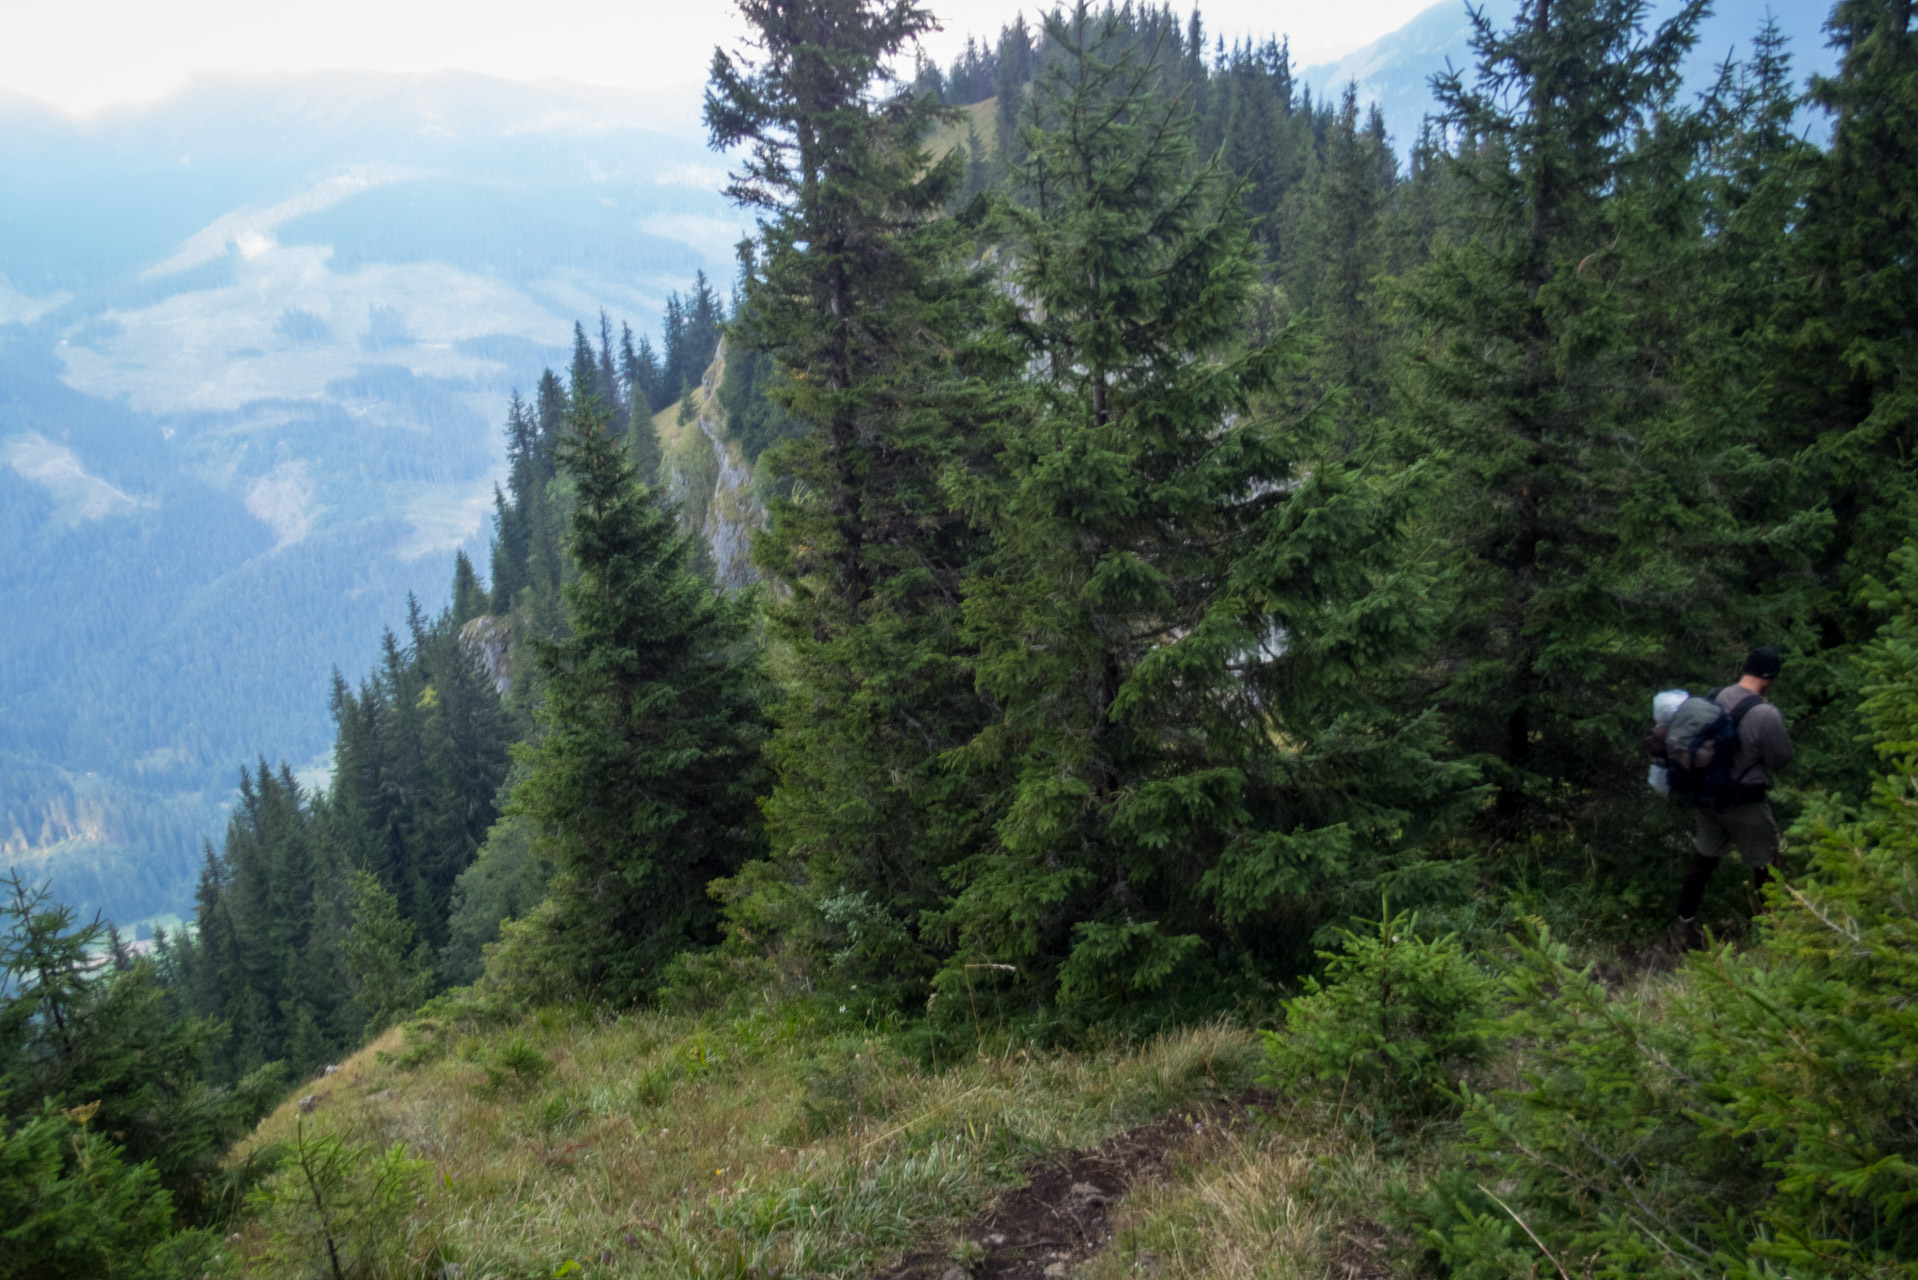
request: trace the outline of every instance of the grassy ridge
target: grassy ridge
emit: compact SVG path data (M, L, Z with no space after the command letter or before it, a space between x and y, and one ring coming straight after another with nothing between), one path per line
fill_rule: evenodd
M673 498L681 504L682 527L695 531L703 529L719 477L719 468L710 443L697 424L697 417L702 414L724 423L723 412L716 395L703 385L690 389L695 411L693 420L681 423L679 401L654 414L653 425L660 445L663 480Z
M956 122L944 124L935 129L926 142L929 158L937 161L953 150L964 146L968 137L968 120L975 131L982 147L982 160L994 160L997 154L996 107L997 97L959 108L966 115Z
M1257 1067L1258 1043L1252 1033L1219 1025L1171 1033L1136 1049L1064 1053L1007 1043L934 1069L917 1061L900 1038L859 1018L798 1005L729 1017L544 1010L505 1032L467 1033L431 1025L381 1037L312 1088L310 1111L291 1101L268 1119L235 1158L304 1132L384 1147L396 1141L432 1164L430 1188L408 1229L422 1265L434 1256L459 1263L463 1280L572 1274L599 1276L847 1276L863 1274L917 1242L936 1241L1004 1189L1022 1182L1032 1159L1091 1144L1162 1114L1243 1088ZM254 1254L265 1244L257 1223L241 1232L239 1253Z

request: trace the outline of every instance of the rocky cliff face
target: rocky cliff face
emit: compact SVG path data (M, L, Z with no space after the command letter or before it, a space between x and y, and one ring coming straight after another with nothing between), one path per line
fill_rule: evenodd
M700 386L690 392L690 405L674 405L654 418L662 455L662 482L680 504L683 527L702 536L708 547L717 580L725 587L738 588L758 579L750 559L750 533L764 526L766 515L756 471L728 430L726 413L717 396L726 355L723 341Z
M512 679L510 654L514 635L509 619L491 615L481 615L468 621L461 630L461 639L474 655L498 694L503 696L511 689Z

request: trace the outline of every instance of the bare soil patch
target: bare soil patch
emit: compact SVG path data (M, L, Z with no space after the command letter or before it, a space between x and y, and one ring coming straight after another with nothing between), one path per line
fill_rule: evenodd
M1341 1236L1339 1246L1333 1258L1333 1274L1343 1280L1384 1280L1392 1274L1386 1262L1392 1238L1382 1225L1372 1219L1362 1219L1350 1225Z
M1045 1280L1065 1276L1112 1241L1111 1211L1130 1188L1166 1179L1185 1143L1215 1126L1231 1128L1247 1123L1248 1110L1268 1111L1277 1099L1271 1090L1257 1089L1211 1102L1118 1135L1093 1148L1034 1163L1028 1169L1029 1181L964 1226L954 1240L975 1242L982 1252L964 1266L955 1262L953 1248L916 1252L877 1274L874 1280Z

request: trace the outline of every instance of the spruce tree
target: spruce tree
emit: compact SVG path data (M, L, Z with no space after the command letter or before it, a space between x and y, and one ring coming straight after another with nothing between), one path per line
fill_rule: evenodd
M90 1121L83 1109L69 1116L50 1103L37 1114L16 1121L0 1114L0 1222L5 1222L4 1251L0 1253L0 1280L177 1280L182 1259L171 1198L152 1165L133 1162Z
M652 419L660 406L656 401L661 377L650 343L643 336L635 350L631 329L622 324L621 351L621 368L629 408L626 429L636 470L641 482L650 486L657 486L662 456Z
M995 100L995 162L1000 173L1012 174L1019 163L1021 144L1019 121L1023 102L1034 72L1034 52L1031 37L1022 14L1015 14L1014 21L1002 29L996 53L993 92Z
M246 769L222 853L210 856L197 899L197 937L174 941L178 989L199 1013L226 1020L232 1033L213 1044L214 1077L228 1082L261 1063L284 1059L298 1072L310 1071L360 1041L370 1012L386 1018L410 1004L416 958L405 948L406 973L379 979L373 1006L356 1003L353 965L365 969L368 899L355 891L355 875L369 874L392 901L393 926L418 939L422 956L446 943L454 889L497 815L497 796L506 771L512 722L450 608L429 622L415 602L409 610L406 644L388 631L377 671L354 691L335 673L332 704L337 725L332 786L309 797L285 767ZM455 573L470 598L479 594L468 567Z
M1301 214L1297 198L1298 188L1310 178L1315 161L1308 119L1294 111L1289 55L1284 45L1270 43L1258 48L1248 42L1233 47L1203 101L1213 120L1208 145L1217 148L1227 168L1243 181L1242 205L1258 222L1258 234L1269 258L1296 264L1298 254L1290 246ZM1312 299L1309 287L1299 291L1302 304Z
M964 152L966 159L966 179L964 195L970 197L986 189L990 183L991 165L980 140L975 122L968 117Z
M1361 123L1355 85L1348 84L1327 142L1326 152L1309 204L1307 253L1316 261L1308 304L1320 337L1314 357L1315 389L1320 395L1338 388L1344 393L1342 416L1353 423L1373 421L1387 410L1385 363L1389 341L1384 309L1379 300L1380 278L1386 267L1384 218L1395 176L1391 150Z
M491 591L490 612L503 616L512 613L521 592L528 584L532 532L527 504L537 465L538 427L530 409L514 391L509 407L506 427L509 494L495 486L495 525L490 561Z
M624 1002L646 997L661 965L683 949L716 940L716 912L706 888L758 851L760 836L755 800L761 727L756 653L751 642L751 598L721 595L692 571L694 543L636 479L630 459L586 411L575 409L560 461L577 494L568 542L579 576L565 587L571 635L537 647L545 691L538 738L521 752L529 774L514 792L511 810L537 824L559 870L552 889L556 923L587 987L608 1000Z
M684 339L682 345L683 383L696 385L701 383L719 345L724 316L719 298L702 270L696 271L693 291L686 314Z
M1235 341L1257 280L1251 236L1217 166L1195 163L1191 112L1158 88L1158 72L1118 14L1093 17L1085 7L1048 24L1048 48L1062 51L1035 88L1020 186L1033 202L1015 211L1005 317L1035 374L1032 396L1005 426L996 475L972 491L995 547L967 588L966 616L979 680L1005 710L966 754L1011 778L993 844L956 870L961 892L941 919L959 942L946 980L963 984L968 962L1016 965L1036 987L1101 1010L1164 988L1208 961L1294 964L1306 957L1317 906L1373 872L1416 813L1433 821L1458 808L1461 775L1433 761L1430 723L1395 719L1390 704L1426 615L1427 578L1398 537L1415 490L1400 477L1339 462L1322 447L1322 422L1275 419L1271 401L1300 362L1295 334L1246 350Z
M661 408L679 398L686 382L688 312L676 290L668 297L662 318L661 331L662 377Z
M536 475L542 481L552 478L554 471L554 451L563 432L568 401L566 388L550 368L542 372L534 400L534 418L536 425L535 447L529 455L534 461ZM583 330L576 324L576 341L583 337ZM575 349L575 365L579 360L579 351Z
M282 1073L275 1063L226 1088L211 1087L202 1076L206 1056L225 1029L214 1019L191 1016L167 989L152 962L137 958L122 969L99 961L109 930L97 920L85 925L45 891L12 874L0 878L0 1201L20 1194L21 1182L41 1176L15 1163L36 1124L64 1109L83 1111L90 1133L112 1137L103 1157L150 1164L154 1180L142 1197L159 1192L168 1202L162 1220L177 1208L191 1221L204 1222L212 1215L226 1149L252 1126L277 1098ZM78 1154L91 1135L73 1134L71 1150Z
M599 360L597 370L596 387L609 417L616 422L624 421L629 415L618 370L615 364L609 316L602 307L599 319Z
M635 419L643 413L649 416L663 406L661 385L662 374L650 340L642 335L635 346L630 328L622 323L621 356L621 374L631 406L631 414Z
M1797 101L1783 38L1769 21L1755 34L1748 58L1727 60L1699 115L1699 132L1708 140L1689 173L1662 180L1663 204L1641 201L1633 220L1644 225L1647 213L1684 228L1637 269L1638 329L1672 369L1670 390L1643 437L1645 478L1613 524L1626 529L1660 489L1691 497L1667 508L1683 520L1667 524L1665 538L1690 566L1695 581L1715 591L1691 612L1670 651L1669 683L1715 686L1746 637L1762 636L1789 649L1818 648L1807 628L1823 594L1815 568L1831 532L1831 516L1809 486L1790 402L1794 357L1791 324L1795 293L1793 228L1802 215L1808 181L1819 169L1817 150L1792 128ZM1789 717L1808 764L1798 778L1862 753L1832 739L1854 737L1847 706L1842 729L1807 708L1829 696L1834 665L1793 655Z
M1529 0L1507 31L1475 12L1476 72L1452 71L1433 82L1448 125L1463 136L1453 167L1471 208L1470 237L1447 247L1413 281L1408 298L1427 345L1412 356L1411 413L1423 450L1437 444L1455 460L1432 517L1462 568L1462 602L1440 660L1450 679L1443 698L1466 749L1484 755L1498 787L1497 818L1508 824L1582 802L1599 779L1625 777L1646 695L1705 658L1686 631L1713 618L1721 585L1686 545L1686 527L1717 523L1693 509L1716 500L1709 484L1672 476L1650 450L1672 393L1669 308L1658 283L1686 231L1668 205L1681 199L1699 133L1677 101L1680 67L1703 7L1693 2L1647 34L1647 0Z
M432 975L426 943L415 941L416 930L412 922L402 917L395 897L368 871L362 869L351 872L348 886L351 922L341 949L353 986L353 998L365 1017L365 1032L374 1035L419 1006L430 990Z
M1812 561L1817 587L1802 637L1804 692L1817 716L1816 737L1838 748L1850 737L1846 665L1850 652L1870 634L1870 619L1857 604L1856 586L1866 574L1876 573L1918 522L1918 484L1913 477L1913 458L1918 455L1918 144L1918 36L1911 0L1840 0L1827 26L1840 59L1837 74L1813 78L1810 101L1826 112L1832 128L1830 148L1812 165L1801 208L1784 212L1791 223L1791 296L1782 310L1785 340L1766 349L1777 369L1775 421L1783 428L1767 443L1793 460L1792 507L1829 516L1831 536ZM1864 762L1852 751L1847 785L1861 785ZM1785 592L1799 587L1790 576L1778 574Z
M429 681L423 696L430 702L423 732L427 782L415 802L421 813L415 857L426 894L415 921L425 942L436 950L445 944L454 883L472 862L496 815L495 800L508 770L511 727L504 708L475 653L452 623L454 614L435 627L416 657Z
M471 561L462 550L456 551L452 606L452 621L455 628L460 627L470 620L487 612L490 603L487 592L480 582Z
M596 405L598 416L603 417L607 409L607 398L601 385L599 365L592 346L581 324L575 322L574 349L567 382L568 409L576 410L589 403Z
M754 543L757 563L785 587L768 620L786 678L770 752L778 778L766 806L774 856L772 873L753 882L768 894L798 893L799 915L824 928L821 903L857 899L902 930L942 896L942 870L978 839L975 786L941 765L942 754L969 739L990 712L958 663L958 585L980 542L942 490L945 473L976 460L981 416L990 412L990 356L974 338L984 279L964 263L969 231L941 215L962 187L963 162L955 152L933 164L921 142L953 112L892 83L891 64L934 20L912 0L744 0L758 52L749 62L716 52L705 107L713 146L744 151L727 193L762 219L756 272L749 278L733 336L778 361L775 395L802 434L767 457L779 487L768 531ZM894 977L909 971L909 942L888 966ZM768 906L741 900L739 920Z

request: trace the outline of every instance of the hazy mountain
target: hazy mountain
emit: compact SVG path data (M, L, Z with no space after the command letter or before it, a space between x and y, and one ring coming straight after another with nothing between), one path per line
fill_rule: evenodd
M1463 0L1440 0L1397 30L1335 62L1306 68L1300 75L1317 96L1340 94L1347 83L1357 81L1360 102L1378 102L1401 155L1416 138L1421 120L1431 109L1430 79L1449 65L1462 68L1472 66L1470 16ZM1823 23L1830 7L1822 3L1769 3L1765 0L1721 0L1700 26L1699 39L1687 64L1687 88L1694 93L1709 88L1726 57L1744 58L1751 38L1769 15L1789 39L1794 68L1801 82L1812 73L1836 70L1835 55L1826 45ZM1519 9L1519 0L1485 0L1482 11L1497 24L1505 26ZM1654 21L1667 19L1680 8L1679 0L1654 0ZM1807 127L1823 125L1807 114Z
M0 634L0 861L52 876L58 893L127 921L187 905L203 836L216 835L240 765L261 755L311 769L330 741L328 670L366 671L383 625L404 626L408 590L439 607L456 545L483 551L507 395L565 359L574 318L593 324L601 307L645 330L698 269L728 281L741 223L718 193L722 167L704 147L692 91L650 95L519 84L460 74L411 77L342 74L266 81L205 80L162 102L77 121L20 100L0 100L0 590L12 617Z

